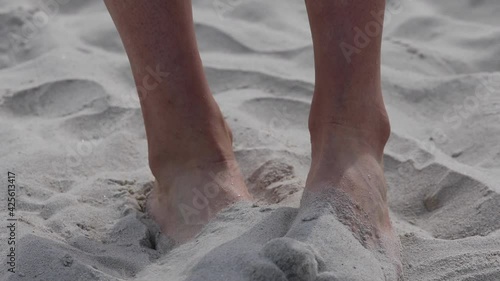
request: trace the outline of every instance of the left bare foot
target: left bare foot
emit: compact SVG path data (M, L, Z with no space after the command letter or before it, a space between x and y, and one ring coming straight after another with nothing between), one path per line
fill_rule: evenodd
M403 280L403 274L400 253L400 243L391 225L386 197L387 187L383 171L382 158L383 148L388 137L384 135L389 132L387 122L387 130L363 131L338 125L325 125L320 133L312 131L313 156L311 168L298 214L286 237L272 240L265 245L262 253L282 270L286 276L302 276L300 280L323 280L390 281Z

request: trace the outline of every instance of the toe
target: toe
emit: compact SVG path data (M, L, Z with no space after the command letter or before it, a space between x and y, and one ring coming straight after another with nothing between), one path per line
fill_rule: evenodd
M323 263L320 257L312 247L304 243L287 237L273 239L265 244L260 254L275 264L285 275L288 281L298 281L315 280L318 273L318 268L321 268Z
M250 267L249 278L250 281L287 281L287 279L283 271L282 271L273 263L267 260L261 260L256 262L250 263Z

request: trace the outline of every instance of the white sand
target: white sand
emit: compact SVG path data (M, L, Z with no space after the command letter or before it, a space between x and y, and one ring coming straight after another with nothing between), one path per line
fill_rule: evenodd
M151 184L152 177L147 166L146 143L142 119L127 59L114 25L100 0L31 1L0 0L0 164L2 176L1 257L7 255L6 206L7 171L15 172L18 188L17 203L16 274L8 273L5 261L0 267L0 280L153 280L240 280L242 272L257 280L284 280L273 276L262 256L274 259L282 247L290 249L288 259L307 265L310 274L345 262L344 269L335 273L340 280L379 280L367 257L356 265L348 255L359 250L355 244L347 251L315 259L315 252L352 239L337 222L309 223L311 234L305 244L285 239L268 241L285 235L292 226L310 161L307 119L313 86L313 69L311 40L303 0L261 1L221 0L215 9L212 1L195 1L195 18L198 38L210 85L234 133L236 154L250 186L260 200L259 207L239 203L221 214L193 241L175 249L142 214L139 205ZM402 0L400 8L388 11L383 44L383 89L393 131L385 156L392 219L402 241L405 269L408 280L422 281L439 280L500 281L500 24L498 0ZM276 190L268 193L281 203L267 207L263 192L270 185ZM47 15L44 2L52 4ZM323 280L335 280L323 272ZM293 235L304 235L299 228Z

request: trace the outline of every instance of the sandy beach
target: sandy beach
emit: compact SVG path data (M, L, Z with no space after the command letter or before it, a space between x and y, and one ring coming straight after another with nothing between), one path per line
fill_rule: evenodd
M253 203L238 203L223 211L191 241L178 247L159 233L158 227L145 213L144 203L154 179L148 166L146 137L139 101L126 54L113 22L101 0L0 1L0 162L1 182L0 280L17 281L133 280L158 281L239 280L240 273L248 271L249 280L284 280L267 275L262 255L272 259L277 248L288 247L314 253L318 248L346 241L348 235L335 226L340 222L326 222L330 228L311 225L310 230L315 240L301 244L281 238L292 228L299 204L310 163L310 141L307 121L314 87L313 50L305 6L301 0L193 0L197 39L210 87L233 133L235 153L250 191L257 201ZM392 131L384 156L391 220L401 240L405 274L408 281L500 281L500 58L500 3L496 0L392 0L387 6L382 49L382 86ZM358 250L354 245L351 250L313 261L315 274L332 264L344 266L344 271L335 273L338 279L299 277L295 280L370 280L369 259L360 261L360 269L347 257ZM15 184L16 210L7 210L8 184ZM14 234L16 259L12 263L9 239ZM9 229L10 219L15 218L15 229Z

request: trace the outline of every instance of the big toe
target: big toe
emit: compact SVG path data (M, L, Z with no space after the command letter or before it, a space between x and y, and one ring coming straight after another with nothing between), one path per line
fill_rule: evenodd
M284 274L289 281L309 281L315 280L319 271L323 268L324 263L316 250L309 245L291 238L283 237L271 240L265 244L260 253L261 255L274 263Z
M250 272L249 276L250 276L249 280L252 281L288 281L285 275L276 265L271 262L266 260L264 261L261 260L250 264Z

